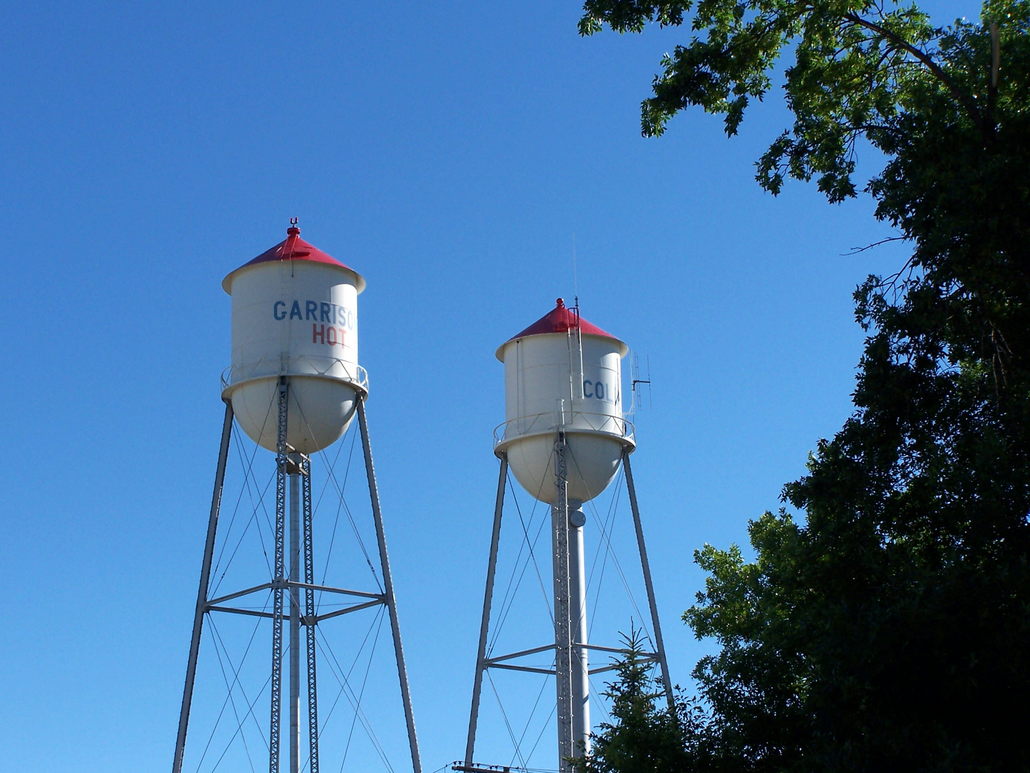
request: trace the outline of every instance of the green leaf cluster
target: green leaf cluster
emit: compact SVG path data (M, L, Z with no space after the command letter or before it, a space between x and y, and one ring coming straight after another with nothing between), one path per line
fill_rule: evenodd
M978 73L981 84L964 83L951 47L966 47L967 36L932 27L928 16L915 6L882 0L663 0L585 0L580 34L592 34L607 26L619 32L641 32L650 24L679 27L688 21L694 36L661 58L662 71L653 80L653 95L642 103L642 132L648 136L661 135L672 117L685 108L696 107L723 116L727 134L735 134L751 102L767 97L780 56L792 54L794 61L785 68L782 87L785 99L795 116L795 124L776 139L758 164L758 182L776 194L787 176L806 181L815 177L820 188L833 202L857 193L853 179L856 144L863 138L878 147L889 139L899 118L919 108L920 94L928 90L943 94L955 110L987 134L996 121L996 104L988 100L987 72ZM985 18L996 21L1009 41L1024 34L1026 8L1019 1L992 0L984 5Z
M867 333L854 396L855 411L833 439L819 442L805 477L786 486L782 498L805 517L767 513L749 525L755 560L746 560L739 549L705 547L695 555L709 579L685 618L699 637L712 637L720 648L695 668L705 713L685 729L689 764L668 770L745 771L1030 771L1030 746L1023 738L1023 710L1030 693L1030 297L1030 1L987 0L980 20L936 29L914 5L868 0L707 0L696 3L587 0L581 30L641 31L649 24L690 26L694 38L667 56L643 109L644 134L660 134L676 112L692 106L723 115L728 134L735 133L751 100L766 98L781 56L793 58L783 71L783 93L795 119L757 162L759 184L776 193L787 177L814 181L832 203L856 194L855 155L861 142L880 152L884 165L863 187L876 201L876 217L891 224L912 247L909 262L891 277L870 277L855 293L857 319Z

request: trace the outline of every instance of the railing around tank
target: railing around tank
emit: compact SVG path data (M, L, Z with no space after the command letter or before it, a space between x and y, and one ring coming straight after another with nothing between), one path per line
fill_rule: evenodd
M325 377L349 383L368 392L368 375L366 369L359 365L338 358L318 357L307 355L295 355L286 360L266 358L237 367L230 366L223 371L220 378L223 391L233 385L259 378L277 377L285 372L289 375Z
M495 448L503 442L529 435L540 434L559 430L607 433L632 442L634 434L634 428L632 423L623 417L606 414L559 410L511 419L495 427L493 434L493 444Z

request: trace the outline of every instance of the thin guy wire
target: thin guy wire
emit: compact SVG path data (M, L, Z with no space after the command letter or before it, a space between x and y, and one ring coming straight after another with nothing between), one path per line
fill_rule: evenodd
M518 741L516 739L511 724L500 697L499 693L489 670L486 670L485 673L496 698L508 734L521 765L524 767L526 763L522 756Z

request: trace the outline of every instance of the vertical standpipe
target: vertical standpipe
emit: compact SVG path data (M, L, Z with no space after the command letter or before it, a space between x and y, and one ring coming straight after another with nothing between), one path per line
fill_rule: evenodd
M621 361L629 349L622 341L588 322L558 298L555 309L499 347L497 356L505 366L506 422L499 428L495 452L507 461L517 480L532 496L552 506L552 543L555 631L558 761L561 771L571 770L567 759L588 753L590 727L586 589L584 559L584 516L581 505L600 494L614 478L624 453L635 448L630 429L622 414Z

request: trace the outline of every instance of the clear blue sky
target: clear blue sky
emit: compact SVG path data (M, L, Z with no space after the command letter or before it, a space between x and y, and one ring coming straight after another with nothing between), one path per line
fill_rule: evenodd
M434 771L462 755L496 477L490 431L503 420L503 380L494 348L550 309L556 296L579 297L584 317L627 341L654 385L636 419L639 448L633 459L673 678L683 684L705 648L678 619L704 580L690 559L696 547L746 541L746 520L778 506L780 486L804 473L806 454L845 419L863 335L853 320L851 291L867 274L899 268L904 248L896 245L850 257L846 252L892 234L873 220L867 198L829 207L810 186L791 184L775 199L754 184L752 161L788 121L775 93L745 119L740 137L727 141L718 119L697 113L677 118L663 139L640 138L638 109L662 53L682 37L676 30L579 39L577 2L211 4L39 2L6 7L0 88L6 108L0 142L7 287L2 314L8 373L5 533L0 555L9 595L0 737L3 769L103 773L169 769L222 411L218 379L229 358L229 301L219 281L229 271L281 240L289 217L299 216L304 237L364 274L369 286L360 299L361 358L371 377L369 414L425 771ZM976 3L953 1L942 18L977 11ZM363 484L359 467L350 489L358 518ZM348 769L375 770L377 761L353 756ZM377 677L387 698L395 685L387 671ZM505 738L495 726L483 730L484 744Z

